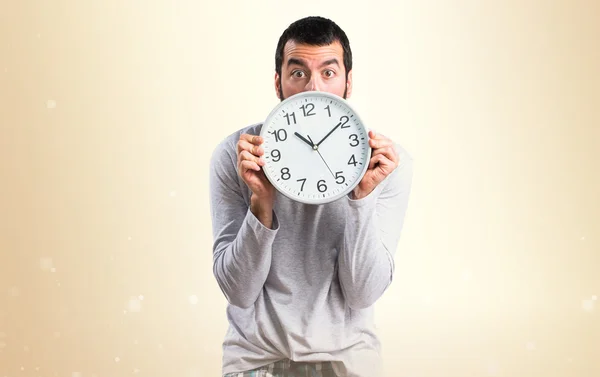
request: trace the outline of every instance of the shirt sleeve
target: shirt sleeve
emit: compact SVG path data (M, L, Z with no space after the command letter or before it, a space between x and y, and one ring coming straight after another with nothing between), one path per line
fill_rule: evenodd
M373 305L391 283L394 272L394 257L403 225L412 183L413 167L413 158L398 145L400 152L399 165L375 190L365 197L357 200L348 198L349 208L340 251L338 258L338 275L343 293L347 303L352 309L361 309Z
M273 213L273 229L266 228L254 215L249 208L249 200L244 195L244 191L249 191L238 178L236 163L237 157L232 147L223 141L213 153L210 164L210 174L209 178L211 214L213 237L213 273L221 290L230 304L244 308L252 306L262 290L271 266L272 244L279 227L277 217Z

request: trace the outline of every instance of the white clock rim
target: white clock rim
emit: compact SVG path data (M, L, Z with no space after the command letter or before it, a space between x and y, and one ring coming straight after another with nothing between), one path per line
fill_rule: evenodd
M363 128L368 138L369 128L365 126L359 114L350 104L346 99L328 92L312 91L307 91L298 93L287 98L276 105L261 125L261 130L259 135L264 139L267 131L265 126L272 122L272 118L277 114L280 109L290 102L306 97L326 97L341 102L353 112L359 121L359 125ZM354 183L339 193L329 197L314 199L306 199L295 196L279 189L276 183L274 183L274 177L271 177L268 169L261 168L267 178L279 193L294 201L306 204L317 205L332 203L351 193L360 182L368 169L369 162L371 158L372 149L368 146L366 162L360 174Z

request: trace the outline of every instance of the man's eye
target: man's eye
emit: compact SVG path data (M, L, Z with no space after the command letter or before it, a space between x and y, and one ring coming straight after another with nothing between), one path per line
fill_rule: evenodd
M304 72L302 71L295 71L291 74L295 77L300 78L304 77Z
M326 70L324 73L326 77L333 77L334 75L334 71L330 70Z

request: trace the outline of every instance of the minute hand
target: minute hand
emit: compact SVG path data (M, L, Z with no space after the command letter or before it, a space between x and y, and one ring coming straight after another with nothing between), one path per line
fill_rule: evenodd
M343 123L341 122L339 122L331 131L316 144L317 147L328 137Z

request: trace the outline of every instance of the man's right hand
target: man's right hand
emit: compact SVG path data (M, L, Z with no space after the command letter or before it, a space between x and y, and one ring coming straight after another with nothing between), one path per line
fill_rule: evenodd
M237 160L238 174L248 186L252 192L251 203L250 209L257 218L268 228L272 228L272 214L275 195L275 189L265 175L261 168L266 163L262 157L264 150L261 146L263 142L263 138L256 135L242 134L237 144Z

